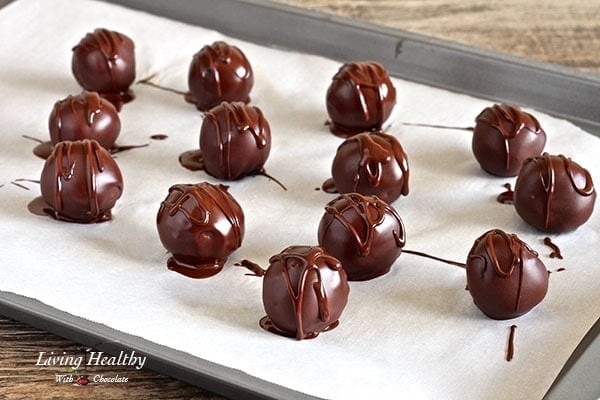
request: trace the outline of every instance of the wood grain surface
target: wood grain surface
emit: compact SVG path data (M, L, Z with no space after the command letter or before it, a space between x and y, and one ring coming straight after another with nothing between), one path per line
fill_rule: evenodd
M470 0L458 2L446 0L278 0L283 3L366 21L373 23L452 40L475 46L600 73L600 0L543 0L508 0L498 1ZM102 367L88 371L91 375L98 373L108 376L120 375L128 378L128 383L79 386L55 382L55 374L66 372L64 367L35 366L40 351L74 354L81 345L0 316L0 400L27 399L224 399L221 397L155 372L143 369Z
M474 46L594 72L600 72L600 0L575 1L571 0L505 0L501 1L467 0L456 1L442 0L278 0L282 3L370 22L376 24L450 40Z

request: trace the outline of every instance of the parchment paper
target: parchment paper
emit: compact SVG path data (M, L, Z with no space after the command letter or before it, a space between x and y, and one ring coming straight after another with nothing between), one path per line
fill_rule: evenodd
M261 329L257 322L263 315L260 278L249 277L232 263L247 258L266 266L269 257L291 244L316 244L316 229L326 203L334 197L317 189L329 176L330 164L341 140L327 132L324 99L327 87L340 64L332 60L254 45L210 31L99 2L20 0L0 11L0 238L0 290L31 297L64 311L308 394L329 398L494 399L541 398L581 338L600 315L599 217L597 209L588 223L571 233L551 236L563 251L564 260L551 259L542 235L522 222L512 207L497 203L495 198L512 179L492 177L481 171L471 152L469 132L404 126L401 121L472 127L476 115L491 102L394 79L399 99L389 123L409 156L411 194L393 203L406 224L408 248L463 262L475 238L493 227L515 233L537 250L550 271L567 268L551 274L548 295L535 310L513 321L489 320L473 305L462 269L403 253L389 274L368 282L351 283L351 296L338 328L313 340L297 341L276 336ZM246 236L242 247L232 255L223 272L209 280L192 280L165 269L167 256L158 239L155 223L157 209L172 184L215 180L204 173L185 170L177 163L178 154L197 147L202 115L179 96L144 85L133 86L137 99L121 111L122 130L118 145L150 143L148 147L121 153L116 156L125 178L125 192L113 211L113 222L90 225L72 224L30 214L26 205L39 194L38 184L22 182L30 191L10 183L19 178L38 179L44 162L31 153L35 143L23 138L24 134L48 140L47 118L55 101L81 91L70 72L71 49L85 34L100 26L128 34L136 43L138 79L157 74L157 83L186 91L187 70L194 52L220 38L242 48L256 71L251 103L261 108L272 125L273 149L265 170L286 184L287 191L262 176L227 183L246 213ZM566 154L600 179L600 140L567 122L525 108L537 116L548 135L547 152ZM510 324L517 324L513 361L504 360ZM152 141L152 134L167 134L168 140Z

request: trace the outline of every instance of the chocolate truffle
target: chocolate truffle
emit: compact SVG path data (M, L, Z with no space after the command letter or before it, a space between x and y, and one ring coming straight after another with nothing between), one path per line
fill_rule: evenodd
M96 140L86 140L79 141L65 141L57 143L52 153L46 161L41 174L40 183L41 193L43 198L50 208L46 211L57 219L71 222L88 223L102 222L111 219L111 210L123 192L123 180L121 172L117 164L109 153Z
M326 207L318 228L318 242L327 252L340 260L349 280L354 281L360 281L372 279L388 272L394 262L400 255L405 242L405 230L402 220L393 207L374 196L365 196L355 193L341 195L329 203Z
M506 177L517 175L524 160L528 158L540 155L546 143L546 135L536 118L515 106L506 104L496 104L491 107L485 108L476 119L476 124L473 131L472 148L474 154L482 169L493 175Z
M546 294L548 285L548 271L536 252L514 234L508 234L501 230L495 229L485 233L477 239L469 253L466 266L467 282L469 290L477 307L490 318L501 320L515 318L526 313L542 301Z
M206 111L218 105L223 101L232 102L249 102L249 94L254 84L253 72L250 64L243 52L238 48L221 41L217 41L211 45L204 46L199 52L195 54L190 66L188 78L189 93L186 99L195 104L199 110Z
M206 113L201 127L199 144L205 171L217 178L227 180L236 180L248 175L260 172L270 153L271 141L270 127L262 112L259 108L246 105L240 102L229 103L224 102Z
M350 62L343 65L333 78L326 95L326 105L330 120L330 130L338 136L347 137L366 131L376 131L382 129L382 125L390 115L396 101L396 91L385 68L377 62L367 61L369 62Z
M300 246L291 246L269 259L270 265L263 278L263 300L264 308L267 314L260 322L261 327L275 333L285 336L300 339L308 339L316 337L319 333L331 330L339 324L339 318L347 303L349 291L349 287L345 273L339 261L320 247Z
M72 71L77 81L85 90L97 92L110 101L120 110L122 104L131 100L133 96L129 89L135 78L135 62L134 43L130 38L121 33L104 29L96 29L93 33L89 33L73 48L72 65Z
M332 191L334 186L337 192L342 193L356 192L365 195L375 195L385 202L390 203L397 199L400 195L409 195L409 168L406 154L400 144L395 137L381 132L365 132L346 139L338 148L332 164L332 178L323 185L325 191Z
M566 232L577 228L588 220L593 211L596 195L591 175L587 170L563 155L551 155L544 153L543 155L531 158L525 161L516 181L514 192L514 204L517 212L525 222L540 230L553 233Z
M121 124L117 111L111 103L101 98L97 92L84 91L80 94L75 96L70 95L66 98L55 103L49 118L49 128L51 141L53 145L65 140L72 141L87 139L94 139L106 149L111 150L120 132Z
M235 250L241 246L244 233L244 215L242 209L232 195L228 193L227 186L211 184L204 182L196 184L178 184L170 187L168 195L161 205L157 215L157 226L160 239L164 247L172 254L167 263L168 268L192 278L207 278L220 272L229 255Z

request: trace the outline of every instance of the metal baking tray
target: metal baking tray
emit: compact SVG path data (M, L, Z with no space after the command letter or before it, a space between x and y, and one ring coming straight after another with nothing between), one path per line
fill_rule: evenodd
M412 33L291 7L263 0L204 0L200 2L189 0L106 0L135 9L220 31L225 34L269 46L281 47L341 60L376 60L384 64L391 74L400 78L496 101L504 101L524 105L573 122L587 131L600 136L600 114L596 111L597 96L600 91L600 76L568 68L497 53ZM240 371L216 364L66 313L35 300L11 293L0 291L0 314L87 345L95 345L99 350L116 353L126 348L148 355L147 367L231 398L266 399L315 399L310 396L253 377ZM600 318L581 342L544 398L550 400L567 398L594 399L600 396ZM0 0L0 7L10 1Z

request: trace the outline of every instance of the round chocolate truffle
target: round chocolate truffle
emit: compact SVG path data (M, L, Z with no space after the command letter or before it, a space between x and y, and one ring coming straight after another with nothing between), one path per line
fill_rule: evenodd
M227 186L211 184L204 182L196 184L178 184L170 187L168 195L161 205L157 215L157 226L160 239L164 247L172 254L167 263L168 268L192 278L207 278L220 272L229 255L235 250L241 246L244 233L244 215L242 209L232 195L228 193Z
M544 153L543 155L531 158L525 161L517 179L514 190L514 204L517 212L525 222L540 230L553 233L565 232L575 229L587 221L593 212L596 195L591 175L587 170L563 155L551 155Z
M376 131L382 129L382 125L387 119L391 113L396 101L396 91L385 68L377 62L352 62L344 64L333 78L326 95L326 105L330 120L330 129L334 134L344 137L348 137L366 131Z
M332 179L324 184L325 190L330 191L329 186L334 186L338 193L350 193L354 192L366 195L375 195L385 202L390 203L397 199L400 195L409 195L409 168L406 154L400 144L395 137L381 132L365 132L346 139L338 148L332 164Z
M111 219L111 210L123 192L123 180L121 172L117 164L109 153L96 140L83 140L81 141L65 141L57 143L53 151L46 161L41 174L40 183L41 193L43 198L50 208L47 212L57 219L71 222L88 223L103 222Z
M199 52L195 54L190 66L188 78L189 93L187 100L194 103L199 110L206 111L218 105L223 101L232 102L249 102L249 94L254 84L253 72L250 64L243 52L238 48L221 41L217 41L211 45L204 46Z
M93 33L89 33L73 48L72 71L78 83L86 90L95 91L113 103L119 111L122 103L130 101L133 97L129 89L135 78L135 63L134 42L127 36L121 33L104 29L96 29Z
M477 307L490 318L501 320L515 318L526 313L542 301L546 294L548 285L548 271L536 252L514 234L508 234L501 230L495 229L485 233L477 239L469 253L466 266L467 282L468 288Z
M240 102L229 103L224 102L206 113L201 127L199 144L205 171L217 178L227 180L236 180L248 175L257 173L261 171L270 153L271 141L270 127L262 112L259 108L246 105Z
M476 124L473 131L472 148L474 154L482 169L493 175L506 177L517 175L523 163L527 158L540 155L546 143L546 135L536 118L515 106L506 104L496 104L491 107L485 108L476 119Z
M263 303L267 316L260 320L260 326L274 333L299 339L308 339L316 337L319 333L334 329L339 323L339 318L347 303L349 291L349 287L345 273L339 261L328 254L321 247L299 246L291 246L269 259L270 265L263 278Z
M120 132L121 122L115 107L109 102L103 99L95 92L84 91L80 94L75 96L70 95L66 98L55 103L49 118L49 128L51 141L53 145L65 140L72 141L88 139L94 139L107 150L112 149Z
M340 260L349 280L354 281L368 280L382 275L388 272L394 262L400 255L405 242L405 229L402 221L395 209L375 196L365 196L354 193L341 195L329 203L326 207L318 228L318 242L327 252Z

